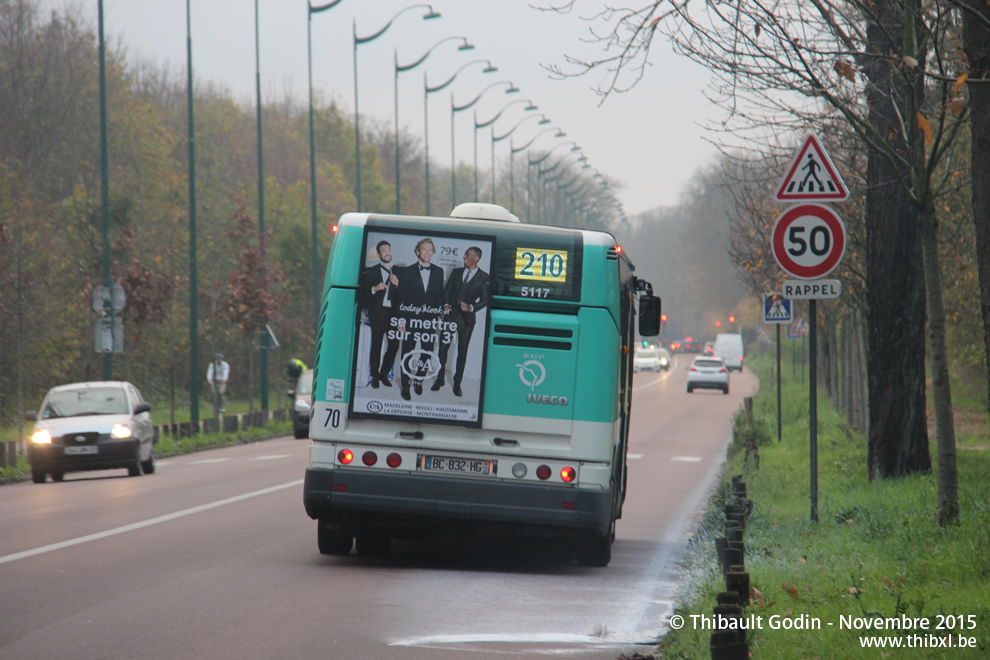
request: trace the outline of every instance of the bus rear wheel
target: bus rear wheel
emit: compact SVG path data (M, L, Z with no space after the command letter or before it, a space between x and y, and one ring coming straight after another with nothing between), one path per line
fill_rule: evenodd
M356 539L356 549L358 554L364 556L384 556L388 554L391 546L391 538L387 537L374 537L358 536Z
M611 559L611 548L614 535L614 528L615 524L613 520L611 528L605 535L601 536L596 534L590 535L579 542L576 548L576 558L579 565L591 567L606 567L609 563Z
M338 535L334 529L330 528L329 523L329 518L318 518L318 545L320 553L326 555L345 555L349 554L354 541L353 537Z

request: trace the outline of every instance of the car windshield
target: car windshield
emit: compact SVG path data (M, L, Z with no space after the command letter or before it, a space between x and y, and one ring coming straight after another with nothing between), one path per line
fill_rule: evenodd
M46 419L92 415L125 414L128 412L125 393L121 387L94 388L65 390L50 393L41 416Z
M299 378L297 384L297 395L308 395L312 394L313 386L313 370L305 370Z
M713 368L719 368L724 366L724 363L720 360L705 359L703 360L694 360L694 366L698 367Z

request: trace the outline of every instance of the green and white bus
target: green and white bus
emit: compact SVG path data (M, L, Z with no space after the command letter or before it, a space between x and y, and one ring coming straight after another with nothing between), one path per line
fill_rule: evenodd
M450 218L351 213L340 217L327 268L315 359L309 457L304 486L305 510L318 524L318 547L322 554L349 554L354 543L359 554L387 554L392 539L451 533L556 536L574 550L581 565L607 566L625 495L635 335L654 336L659 332L660 304L649 283L638 278L614 236L605 232L524 224L500 206L473 203L459 205Z

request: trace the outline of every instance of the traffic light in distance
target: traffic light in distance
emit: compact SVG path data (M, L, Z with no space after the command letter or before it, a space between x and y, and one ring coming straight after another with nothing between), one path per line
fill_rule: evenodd
M643 340L642 343L644 348L646 348L650 345L649 344L647 340Z
M728 319L730 323L734 323L735 321L735 317L734 315L730 315L728 318Z
M716 327L720 327L721 326L721 322L720 320L716 320L715 323Z
M661 322L667 322L667 315L665 314L661 314Z

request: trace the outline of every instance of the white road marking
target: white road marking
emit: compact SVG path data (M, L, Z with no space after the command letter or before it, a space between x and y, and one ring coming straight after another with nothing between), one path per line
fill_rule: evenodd
M402 639L391 642L390 646L416 647L443 646L462 644L496 643L595 644L652 644L656 642L659 631L646 631L642 633L632 634L613 633L606 631L604 635L586 635L570 633L526 633L518 634L506 633L434 635Z
M670 459L673 462L700 462L704 459L702 457L694 456L675 456Z
M256 457L249 460L255 461L270 460L274 460L289 457L290 455L281 454L277 455L271 455Z
M231 460L230 458L216 458L212 459L204 459L192 462L191 464L210 464L219 463Z
M631 460L637 460L643 458L644 454L639 454L632 453L628 454L627 458Z
M287 483L251 492L179 511L143 521L80 537L0 557L0 564L11 562L86 543L133 531L207 511L212 509L290 488L302 485L304 480L296 480Z

